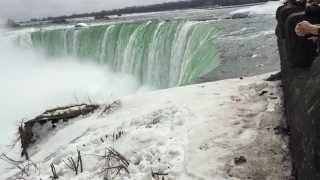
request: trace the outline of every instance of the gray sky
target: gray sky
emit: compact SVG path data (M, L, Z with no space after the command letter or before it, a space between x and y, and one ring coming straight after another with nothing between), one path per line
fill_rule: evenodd
M24 20L29 19L35 17L40 17L55 16L64 14L68 14L86 12L96 11L103 10L107 10L131 6L151 4L166 2L171 1L178 1L176 0L0 0L0 17L4 18L10 18L20 20Z

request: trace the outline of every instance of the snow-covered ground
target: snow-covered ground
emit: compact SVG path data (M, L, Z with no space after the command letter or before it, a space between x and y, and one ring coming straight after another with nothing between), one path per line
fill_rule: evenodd
M129 174L123 171L114 179L150 180L159 178L155 174L152 178L152 172L165 173L164 180L186 180L190 179L219 180L256 179L281 180L290 175L290 162L287 156L287 150L286 138L276 134L274 129L283 123L283 115L280 82L270 82L264 81L268 74L259 76L240 79L233 79L162 90L120 98L121 106L110 114L101 115L102 108L88 117L79 118L63 124L59 124L58 128L52 130L33 146L30 151L32 161L37 164L38 170L30 170L30 176L24 178L28 180L50 179L51 173L49 165L53 162L60 180L77 180L100 179L106 175L106 158L100 157L106 155L106 149L112 147L130 161L128 168ZM76 159L77 150L81 151L85 171L76 176L64 163L70 156ZM18 169L12 169L0 175L1 180L20 172ZM13 149L8 155L16 154ZM120 132L119 138L113 137ZM117 162L111 162L116 167ZM5 165L10 168L10 163ZM113 174L109 172L109 178Z

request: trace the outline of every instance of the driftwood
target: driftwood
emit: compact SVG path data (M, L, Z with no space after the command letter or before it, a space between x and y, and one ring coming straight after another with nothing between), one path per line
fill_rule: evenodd
M21 142L22 153L21 154L22 157L26 157L27 161L29 159L28 150L29 146L35 142L37 133L32 131L35 124L43 125L47 123L51 123L53 127L56 127L55 123L56 125L60 121L66 122L72 119L80 116L84 116L92 113L100 107L100 105L94 104L76 104L78 105L73 105L61 107L53 108L55 109L50 109L38 116L21 124L18 128ZM102 110L98 117L101 117L110 113L116 110L121 107L121 103L119 100L107 105L102 107ZM119 131L119 134L114 134L112 139L118 139L124 133Z
M48 110L43 113L35 118L27 121L20 125L18 131L19 129L19 133L21 142L22 153L21 154L22 157L25 156L27 160L29 157L27 150L31 144L35 142L35 132L33 132L33 126L37 123L41 125L43 125L50 122L53 126L60 121L64 121L65 122L69 120L77 117L86 115L90 113L92 113L100 107L99 105L93 104L77 104L79 105L74 105L70 106L60 107Z
M100 107L99 106L99 105L80 104L78 105L74 105L70 106L60 107L48 110L43 113L35 118L24 123L26 127L27 126L31 126L31 127L36 123L38 123L42 125L50 121L53 125L54 124L60 121L60 120L67 121L70 119L75 118L82 115L86 115L93 112Z

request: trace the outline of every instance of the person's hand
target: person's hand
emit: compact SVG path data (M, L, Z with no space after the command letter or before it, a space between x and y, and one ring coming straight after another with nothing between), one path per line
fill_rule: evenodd
M312 34L317 35L318 31L317 33L318 29L317 26L311 24L311 23L307 21L303 21L299 23L298 23L295 28L295 31L298 36L305 36L307 34Z

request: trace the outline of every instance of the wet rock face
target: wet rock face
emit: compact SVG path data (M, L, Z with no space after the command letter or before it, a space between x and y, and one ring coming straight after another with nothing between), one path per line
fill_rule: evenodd
M297 39L292 28L305 17L303 12L297 12L287 15L286 11L279 9L277 16L279 17L277 30L278 44L281 62L283 90L284 90L284 101L287 119L290 130L290 147L294 169L294 174L298 180L320 180L320 57L316 58L315 47L309 42L303 39ZM285 23L281 22L281 19L285 19ZM287 18L282 17L287 16Z

